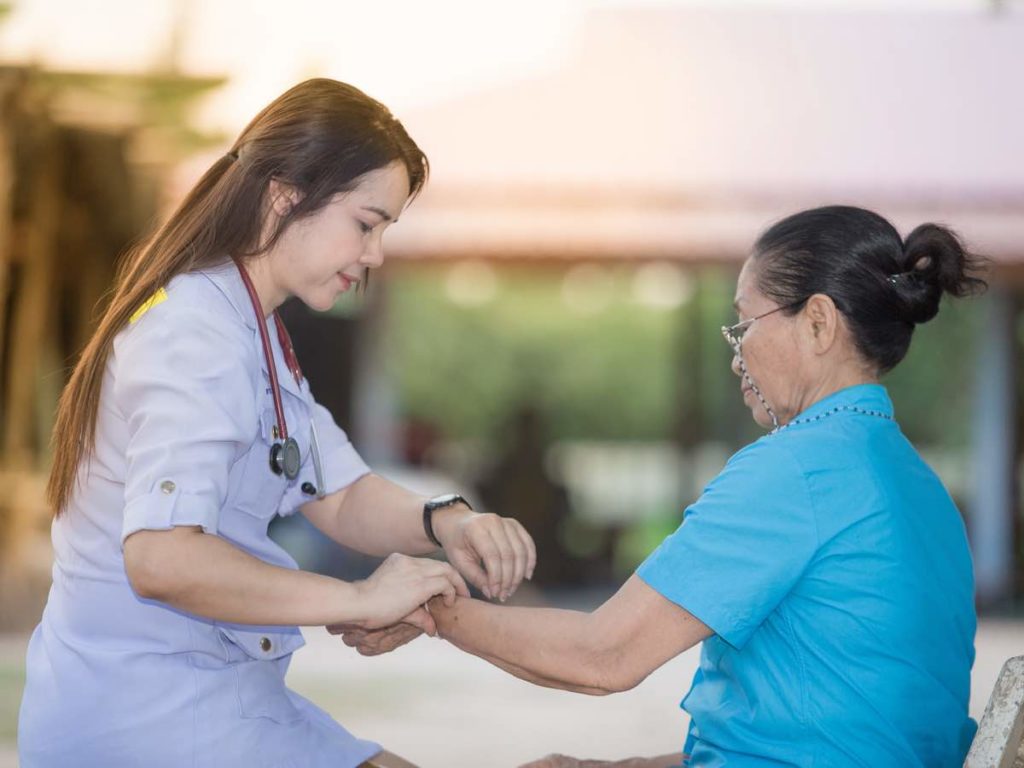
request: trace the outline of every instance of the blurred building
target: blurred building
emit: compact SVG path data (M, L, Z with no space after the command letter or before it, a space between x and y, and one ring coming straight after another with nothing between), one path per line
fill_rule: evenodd
M578 53L563 68L402 116L432 160L433 179L390 239L391 257L409 264L483 258L497 264L568 265L582 261L674 261L693 267L740 264L760 229L783 214L826 203L852 203L880 211L905 232L922 221L943 221L960 231L974 250L994 258L985 329L974 349L950 349L949 366L974 366L977 410L972 465L975 486L967 517L976 558L979 599L989 603L1024 594L1024 567L1020 489L1022 394L1017 333L1024 273L1024 103L1016 94L1024 69L1024 15L1006 12L853 12L652 7L592 12ZM378 400L361 410L367 423L386 421L388 405Z
M1013 12L870 13L809 10L696 9L666 6L593 11L576 50L555 69L399 116L432 160L433 180L388 239L390 271L467 260L559 271L584 263L670 262L693 269L738 267L760 229L783 214L831 201L873 207L906 231L921 221L940 220L960 230L974 249L995 258L986 328L974 349L950 350L949 365L976 369L975 491L967 509L982 601L1024 596L1024 564L1018 469L1023 451L1018 326L1024 259L1024 108L1015 91L1024 68L1024 16ZM9 533L27 525L8 510L35 505L28 524L42 531L48 516L39 494L49 422L63 378L54 375L88 335L96 302L109 282L114 257L154 216L165 171L209 138L191 133L188 106L220 81L169 74L117 75L55 74L25 67L0 70L0 372L4 435L0 492ZM382 363L380 339L388 317L387 280L381 280L361 318L307 316L300 306L286 309L297 347L317 394L354 433L367 459L384 462L399 455L394 396ZM688 446L701 431L685 429L703 414L679 414L678 442ZM6 545L0 562L10 562L17 547Z

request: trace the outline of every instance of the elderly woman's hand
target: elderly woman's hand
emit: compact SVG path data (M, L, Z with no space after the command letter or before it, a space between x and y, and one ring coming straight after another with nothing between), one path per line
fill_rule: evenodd
M607 766L611 764L607 763L594 761L584 761L563 755L555 754L551 754L547 756L519 767L522 768L581 768L593 766Z
M363 656L375 656L390 652L412 641L424 633L424 628L430 619L424 608L419 608L400 622L380 629L369 630L354 624L343 624L331 625L326 628L331 635L340 635L344 644L355 649Z
M524 764L519 768L668 768L672 766L678 766L678 755L667 755L655 758L630 758L618 761L584 760L558 754L551 754L539 760Z

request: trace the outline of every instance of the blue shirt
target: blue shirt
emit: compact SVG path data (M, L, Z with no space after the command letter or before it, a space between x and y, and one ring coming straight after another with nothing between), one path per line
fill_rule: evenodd
M737 452L686 513L683 523L642 565L637 573L649 586L705 623L716 633L703 643L700 666L681 706L692 715L686 748L693 766L899 766L903 768L961 766L976 727L967 712L976 623L971 560L962 519L945 489L892 420L892 403L880 384L846 388L814 404L788 426Z
M103 380L92 457L82 465L66 512L51 525L54 551L53 582L43 616L29 643L18 737L21 764L27 768L145 765L149 768L219 768L223 766L352 768L381 750L377 744L355 738L312 703L286 687L284 680L292 653L305 643L297 627L239 625L204 619L135 595L125 574L122 546L133 532L194 525L275 566L295 569L296 562L266 535L274 516L294 514L309 497L301 484L316 481L310 450L311 422L317 423L327 494L344 487L369 471L343 432L312 397L306 381L297 384L286 367L276 332L269 332L289 434L299 442L303 466L294 481L271 472L268 459L276 417L255 312L233 263L176 277L115 339Z

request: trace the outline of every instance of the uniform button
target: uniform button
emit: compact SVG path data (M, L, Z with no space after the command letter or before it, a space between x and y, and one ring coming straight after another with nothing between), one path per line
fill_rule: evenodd
M260 640L260 647L263 652L269 652L272 648L272 643L269 638L264 636Z
M161 483L160 487L161 491L165 494L169 494L173 493L176 487L175 483L169 480L166 480Z

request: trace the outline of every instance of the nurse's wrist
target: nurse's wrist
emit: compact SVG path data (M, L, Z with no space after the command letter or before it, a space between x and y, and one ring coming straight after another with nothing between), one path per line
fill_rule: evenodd
M460 527L467 521L477 514L466 504L462 502L434 511L432 517L432 526L435 536L443 548L447 548L452 543L457 542Z
M339 618L332 621L331 624L338 624L361 623L367 619L374 603L370 585L367 579L350 581L339 581L339 594L336 603L339 607Z

